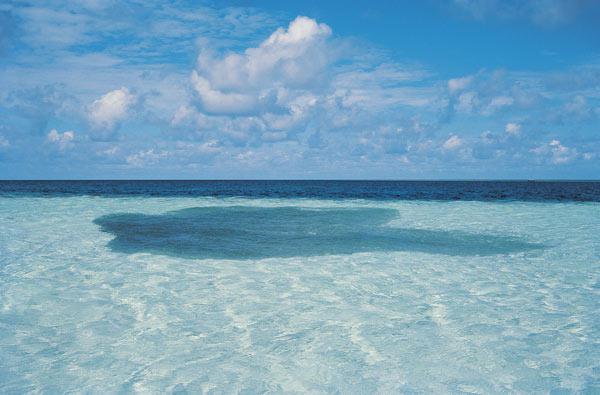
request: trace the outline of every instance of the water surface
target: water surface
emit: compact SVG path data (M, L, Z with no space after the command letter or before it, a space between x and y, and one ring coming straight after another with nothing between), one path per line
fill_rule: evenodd
M295 207L198 207L172 211L158 215L133 213L108 214L94 220L103 230L116 236L108 244L112 250L127 253L144 252L190 258L236 259L314 256L336 254L350 254L360 252L410 251L452 255L487 255L512 253L542 248L541 244L530 243L519 238L467 232L403 228L385 226L398 216L397 210L378 208L326 209L306 209Z
M0 195L9 196L77 196L86 195L110 197L127 196L176 197L206 197L289 198L394 200L487 201L591 201L600 202L600 181L389 181L301 180L234 180L220 181L198 180L168 180L156 181L82 180L80 181L0 181Z
M453 191L436 200L365 197L372 184L280 184L208 183L198 189L225 192L183 195L183 185L164 183L69 184L55 183L32 184L23 192L0 182L0 296L0 393L484 393L597 394L600 390L600 204L596 201L580 202L574 196L593 196L594 183L581 188L559 182L562 199L515 199L516 193L493 184L488 188L513 198L453 200ZM401 193L407 185L389 187L382 184L372 193ZM477 184L451 185L465 197ZM444 194L437 185L432 197Z

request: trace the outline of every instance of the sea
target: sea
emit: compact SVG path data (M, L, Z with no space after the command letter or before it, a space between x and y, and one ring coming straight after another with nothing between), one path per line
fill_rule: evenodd
M0 394L111 393L236 394L600 394L600 182L587 181L0 181Z

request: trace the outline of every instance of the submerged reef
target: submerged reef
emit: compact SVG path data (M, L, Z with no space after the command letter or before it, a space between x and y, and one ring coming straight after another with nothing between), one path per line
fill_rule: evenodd
M156 215L133 213L118 213L102 216L93 221L103 230L115 236L108 246L114 251L126 253L149 253L189 258L240 259L255 259L277 257L310 256L385 251L409 251L462 256L506 254L542 248L540 244L531 243L514 237L452 231L399 228L387 225L399 215L396 210L380 208L330 209L308 209L293 207L203 207L183 209Z

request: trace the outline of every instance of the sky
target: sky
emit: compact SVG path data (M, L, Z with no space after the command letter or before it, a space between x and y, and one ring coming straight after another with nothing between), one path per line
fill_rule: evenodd
M316 1L160 1L149 0L7 1L0 2L0 179L564 179L600 179L600 0L580 0Z

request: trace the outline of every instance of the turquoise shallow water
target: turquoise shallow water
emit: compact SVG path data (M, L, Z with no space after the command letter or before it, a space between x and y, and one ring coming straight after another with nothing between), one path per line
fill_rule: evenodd
M241 393L600 393L600 203L551 202L405 201L151 197L15 197L0 197L0 393L44 392Z

